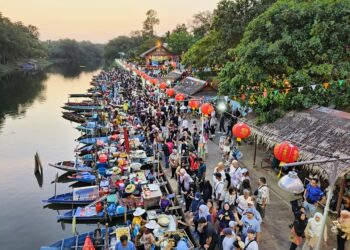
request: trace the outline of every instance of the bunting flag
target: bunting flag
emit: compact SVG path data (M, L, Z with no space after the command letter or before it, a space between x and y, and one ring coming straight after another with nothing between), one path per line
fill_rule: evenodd
M243 93L241 96L242 101L245 101L246 97L245 93L244 95Z
M274 91L274 95L276 95L280 92L277 90L276 90Z
M329 82L325 82L324 84L323 82L323 87L326 89L328 89L330 85L330 83Z
M298 92L301 92L304 88L305 87L298 87Z
M312 84L314 85L311 85L312 90L315 90L316 86L316 84Z
M285 89L285 93L288 94L290 89L288 88L289 89Z
M344 82L344 80L338 80L339 85L341 88Z

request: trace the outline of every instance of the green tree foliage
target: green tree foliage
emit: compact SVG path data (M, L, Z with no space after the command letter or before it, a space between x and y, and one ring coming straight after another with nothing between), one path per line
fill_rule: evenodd
M155 10L151 9L146 12L146 18L143 23L143 27L142 34L144 37L154 37L155 35L154 30L154 26L159 24L160 22L160 21L157 16L157 12Z
M228 61L233 59L229 54L229 49L236 47L240 40L248 23L260 14L264 12L270 5L277 0L221 0L218 4L214 12L211 22L210 30L204 38L195 43L191 49L185 54L183 62L187 66L191 65L197 67L202 66L221 67ZM202 53L201 51L206 51L206 53ZM204 55L204 57L200 57L199 55Z
M7 18L2 16L0 11L0 63L5 64L18 61L20 59L39 57L45 56L45 52L38 38L39 34L38 30L35 26L31 25L25 26L22 22L17 22L13 23Z
M182 25L177 25L177 26L165 39L165 40L168 44L172 52L178 55L182 55L182 53L186 52L193 44L195 41L195 37L191 34L189 33L185 24L180 24Z
M77 63L85 65L90 65L95 64L101 62L102 58L103 50L103 46L86 41L79 42L75 40L69 39L62 39L55 41L47 41L43 43L47 51L49 58L54 59L58 59L65 62L73 63Z
M246 100L250 100L253 107L260 116L262 122L271 121L281 115L281 110L301 109L309 107L314 104L326 105L334 105L338 108L349 106L350 99L349 80L341 84L337 80L349 79L350 65L349 59L350 55L349 45L350 41L350 2L338 0L316 0L310 1L288 0L280 0L265 12L249 24L239 45L232 53L235 60L226 64L220 75L220 93L226 95L239 95L245 92L247 96ZM330 82L330 88L326 89L318 86L315 90L310 89L312 84L321 84L325 82ZM265 88L268 93L264 98L262 92ZM298 87L303 87L303 89L298 91Z
M201 38L205 36L206 35L208 35L211 27L213 17L213 13L209 11L205 11L201 12L194 14L190 27L193 34L196 38Z
M184 55L182 59L182 63L186 66L190 66L199 68L203 67L212 66L216 66L220 67L223 66L223 62L227 60L226 53L221 53L223 50L222 45L219 40L217 32L211 31L209 34L198 41L192 46L190 48Z

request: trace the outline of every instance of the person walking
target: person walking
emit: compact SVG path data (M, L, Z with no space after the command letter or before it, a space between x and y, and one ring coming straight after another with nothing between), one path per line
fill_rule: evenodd
M304 192L304 204L305 212L308 217L313 217L316 211L318 204L319 201L323 198L325 194L324 193L318 185L318 179L314 178L313 178L307 186Z
M350 212L346 210L342 210L338 219L339 220L333 221L333 223L337 231L337 250L345 250L345 247L346 241L350 240Z
M320 212L316 212L313 218L309 219L304 234L305 232L305 242L303 246L302 250L314 250L320 237L323 237L325 242L327 241L327 227L325 227L324 232L321 232L322 228L322 222L323 216Z
M180 164L180 158L178 154L177 149L173 149L173 150L169 157L169 164L171 168L171 172L172 172L171 178L176 178L176 170L177 168Z
M225 116L223 113L220 118L219 125L219 132L221 132L226 133L225 126L224 127L225 123Z
M266 183L266 178L264 177L260 177L259 180L259 187L256 191L256 208L257 210L260 214L262 218L263 220L265 216L265 209L267 204L269 204L269 189Z
M218 205L219 210L220 209L223 201L224 201L225 195L225 183L222 179L222 174L220 173L215 173L216 181L214 191L216 201Z
M292 241L291 243L290 250L296 250L298 246L302 244L302 239L304 236L304 232L307 225L308 221L304 213L300 212L299 212L294 216L296 217L293 223L291 230L290 240Z

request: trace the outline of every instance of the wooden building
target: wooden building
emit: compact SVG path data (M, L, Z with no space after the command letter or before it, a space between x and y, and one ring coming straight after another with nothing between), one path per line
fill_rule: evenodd
M149 68L152 67L159 68L172 65L175 68L179 60L179 56L172 53L164 44L160 43L146 51L139 56L145 59L145 66Z

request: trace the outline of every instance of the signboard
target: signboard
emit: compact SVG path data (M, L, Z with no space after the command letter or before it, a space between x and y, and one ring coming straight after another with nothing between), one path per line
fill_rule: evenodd
M87 186L89 187L75 188L73 190L73 199L74 201L91 200L96 200L99 196L99 187L97 186Z

